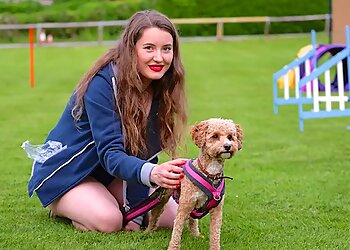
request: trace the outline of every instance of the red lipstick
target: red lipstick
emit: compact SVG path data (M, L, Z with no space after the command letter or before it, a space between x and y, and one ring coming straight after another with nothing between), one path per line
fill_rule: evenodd
M157 72L159 72L163 69L164 65L149 65L149 67L152 71Z

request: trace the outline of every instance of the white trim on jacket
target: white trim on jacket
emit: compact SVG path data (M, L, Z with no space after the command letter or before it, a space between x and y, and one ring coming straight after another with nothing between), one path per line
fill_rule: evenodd
M94 143L94 141L93 141L89 143L88 143L83 149L74 155L67 161L64 163L48 176L33 190L33 194L49 179L54 175L61 169L65 166L69 164L72 160L84 152L90 145Z

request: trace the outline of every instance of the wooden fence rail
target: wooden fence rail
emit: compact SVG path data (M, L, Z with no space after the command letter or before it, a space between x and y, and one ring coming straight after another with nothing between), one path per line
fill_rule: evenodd
M318 15L290 16L278 17L257 16L253 17L224 17L202 18L186 18L172 19L173 24L216 24L216 40L221 40L225 37L224 30L224 24L229 23L265 23L264 34L267 35L270 33L270 24L276 22L289 22L310 21L321 20L325 21L325 31L330 32L330 26L331 16L328 14L320 14ZM127 24L127 20L117 20L115 21L106 21L84 22L47 23L27 24L4 24L0 25L0 30L17 30L33 28L36 29L37 45L40 45L39 41L40 31L47 28L66 28L89 27L97 27L98 32L96 45L100 45L104 42L103 37L103 28L113 26L118 27L122 27ZM9 44L0 44L0 48L12 46Z

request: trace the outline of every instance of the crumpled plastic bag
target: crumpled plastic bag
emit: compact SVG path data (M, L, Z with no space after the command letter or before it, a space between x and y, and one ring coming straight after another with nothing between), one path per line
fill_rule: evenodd
M39 163L43 163L48 159L58 153L67 148L67 145L63 146L61 142L48 140L45 144L36 145L32 145L28 140L24 142L23 142L21 146L26 152L28 157Z

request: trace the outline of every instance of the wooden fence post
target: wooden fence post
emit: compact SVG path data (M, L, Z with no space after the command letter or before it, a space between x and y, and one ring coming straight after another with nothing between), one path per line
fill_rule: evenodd
M223 39L224 34L224 30L223 26L224 26L222 19L219 19L217 23L216 38L219 41Z
M264 30L265 37L266 36L269 34L270 27L271 21L270 23L270 18L268 17L267 16Z
M98 45L102 45L103 37L103 25L100 21L98 24Z

